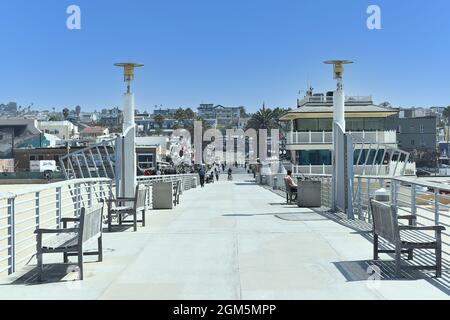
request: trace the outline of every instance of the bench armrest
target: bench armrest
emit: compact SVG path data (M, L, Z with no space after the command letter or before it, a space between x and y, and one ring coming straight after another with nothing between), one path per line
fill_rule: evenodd
M398 220L408 220L408 222L409 226L413 226L415 222L417 219L417 217L413 215L402 215L397 217Z
M425 226L421 227L411 226L399 226L399 229L402 230L421 231L435 231L440 232L445 230L447 229L443 226Z
M35 234L39 235L46 234L53 234L68 233L72 233L77 232L80 230L77 228L70 228L66 229L37 229L35 230Z
M61 218L61 221L63 225L63 228L66 229L67 227L67 223L70 222L74 222L72 223L79 222L80 222L80 219L78 218Z
M117 196L116 201L123 201L121 202L126 201L135 201L135 198L127 197L118 197Z
M401 219L416 220L417 218L417 217L413 215L402 215L397 217L399 218L397 219Z

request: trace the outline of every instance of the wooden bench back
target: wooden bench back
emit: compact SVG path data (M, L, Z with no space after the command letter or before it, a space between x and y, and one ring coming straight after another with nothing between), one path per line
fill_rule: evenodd
M134 207L137 210L144 208L146 203L147 191L147 187L143 185L139 185L136 187L136 191Z
M373 229L374 233L389 241L393 243L397 243L400 239L400 235L397 214L395 207L385 203L370 199L370 203L372 216Z
M80 237L78 237L79 244L81 244L95 238L95 239L99 238L102 234L102 224L103 208L103 204L97 206L89 208L82 208L81 210L79 228L79 235L83 235Z

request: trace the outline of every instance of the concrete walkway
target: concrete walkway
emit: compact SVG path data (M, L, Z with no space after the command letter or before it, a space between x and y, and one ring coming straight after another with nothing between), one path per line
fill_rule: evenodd
M254 184L249 175L243 175L232 182L224 181L185 192L181 198L181 203L176 209L167 211L149 211L149 225L135 233L128 231L104 235L105 254L103 263L85 263L85 281L72 282L69 275L57 282L36 285L35 280L34 266L29 266L15 276L6 278L0 286L0 299L218 299L431 299L448 298L447 292L428 279L389 279L377 282L367 281L368 275L365 269L370 263L372 248L371 243L354 231L310 210L286 205L281 197L270 191ZM50 279L58 274L58 267L50 267ZM60 261L61 257L56 256L45 261Z

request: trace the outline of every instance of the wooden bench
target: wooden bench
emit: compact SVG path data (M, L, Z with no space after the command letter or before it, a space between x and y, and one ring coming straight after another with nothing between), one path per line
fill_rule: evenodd
M398 216L396 207L370 198L370 205L371 209L374 239L374 260L378 260L380 253L395 253L396 272L400 276L401 268L401 253L408 253L408 259L412 260L414 256L413 253L414 249L431 249L435 250L436 262L436 266L408 266L412 268L431 270L436 270L436 277L440 277L442 272L442 252L441 233L446 229L442 226L433 226L419 227L415 226L416 217L411 215L409 216ZM379 237L381 237L395 246L395 250L379 250ZM414 240L406 239L403 234L404 231L409 231L415 234ZM428 235L423 231L434 231L434 238L427 239ZM399 225L398 220L408 220L408 225ZM422 241L415 239L420 239L420 235L427 240Z
M286 179L285 177L284 180L286 192L286 200L288 205L291 204L297 197L297 195L294 191L293 193Z
M112 232L112 228L115 226L120 226L132 224L133 226L133 230L137 232L137 224L138 222L142 223L142 226L145 226L146 200L148 190L146 186L138 185L136 189L134 198L121 197L106 199L108 206L108 213L107 217L108 225L108 232ZM113 218L117 218L118 222L117 224L113 224ZM139 220L137 219L138 213L141 213L142 218ZM125 219L130 216L134 219L131 221Z
M60 229L38 229L34 232L37 234L37 256L38 280L43 282L43 253L63 253L63 259L64 263L69 263L68 256L78 256L79 280L83 280L83 255L97 255L99 263L103 260L102 245L102 222L103 204L93 208L81 208L81 212L79 218L62 218L61 222L64 228ZM97 239L98 250L94 252L84 252L83 246L86 242ZM67 228L67 223L75 223L76 227ZM55 235L44 239L42 235L51 234Z
M173 201L175 207L180 202L181 186L181 180L176 180L173 184Z

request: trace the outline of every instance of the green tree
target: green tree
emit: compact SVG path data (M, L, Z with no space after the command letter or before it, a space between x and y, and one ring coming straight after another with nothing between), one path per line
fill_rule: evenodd
M247 111L246 113L246 108L244 106L240 106L239 108L240 112L240 118L247 118L248 116Z
M184 109L180 108L178 108L175 113L174 115L174 119L178 121L179 122L184 121L186 118L186 113Z
M81 106L77 105L75 108L75 112L78 117L79 117L79 116L81 112Z
M443 111L443 116L447 124L449 124L450 122L450 106L447 106Z
M63 111L64 120L65 119L67 119L70 113L69 109L68 108L64 108Z
M256 130L263 129L273 129L278 128L278 125L276 119L276 114L269 108L267 108L263 107L263 108L259 110L254 114L252 116L250 120L248 121L247 128L252 128Z
M193 110L191 108L187 108L184 113L185 113L185 118L188 120L193 120L195 118L195 114Z
M159 114L154 117L155 122L158 126L161 130L162 129L164 122L165 119L163 115Z

